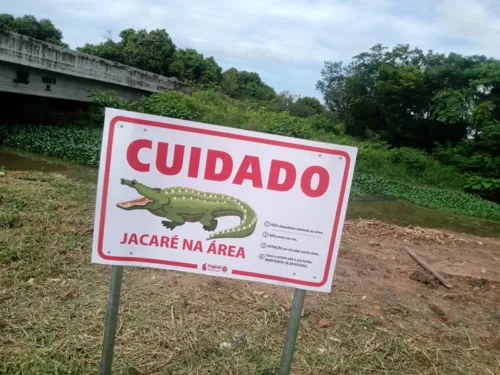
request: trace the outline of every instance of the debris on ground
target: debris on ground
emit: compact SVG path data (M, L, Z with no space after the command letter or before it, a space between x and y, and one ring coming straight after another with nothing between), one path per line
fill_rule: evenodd
M412 258L420 264L423 268L431 273L435 277L445 286L448 288L453 288L453 285L426 262L421 258L412 250L408 248L404 248Z
M321 328L325 328L330 327L331 324L329 320L325 319L320 319L318 322L318 327Z
M417 240L422 240L437 243L441 245L444 245L449 243L456 246L458 242L460 244L468 241L460 237L456 234L436 229L425 228L410 226L405 227L387 223L377 220L356 219L345 223L346 231L353 230L361 234L366 233L381 238L389 236L394 240L402 238Z
M428 286L432 288L436 288L438 287L438 283L436 279L428 272L424 270L417 270L412 273L409 277L411 279L418 282Z

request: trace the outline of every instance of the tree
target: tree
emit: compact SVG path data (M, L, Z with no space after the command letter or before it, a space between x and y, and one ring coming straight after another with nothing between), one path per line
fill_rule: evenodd
M288 91L285 91L278 93L274 98L268 105L269 108L274 111L279 112L289 111L292 106L295 102L297 100L298 96L293 94Z
M204 65L205 65L203 73L201 75L199 82L203 84L212 84L219 85L222 79L222 68L218 65L213 57L209 57L204 59Z
M222 80L221 84L222 88L226 94L234 98L250 99L254 99L262 101L271 101L276 95L274 89L264 83L261 79L258 73L245 71L239 71L235 68L231 68L222 73Z
M442 90L452 88L467 88L470 81L475 79L479 76L473 69L485 60L481 57L472 57L468 58L455 54L447 56L436 54L431 51L425 54L418 48L411 49L408 45L399 45L390 50L378 43L368 51L355 56L350 64L346 66L341 62L326 62L317 88L322 92L327 106L332 110L337 112L346 125L346 130L349 134L363 136L368 132L373 131L379 134L381 138L396 146L410 146L424 149L431 152L437 143L447 143L455 144L465 137L467 124L463 122L449 122L435 116L433 112L436 108L435 95Z
M80 52L85 53L96 56L119 63L126 64L126 59L125 54L120 44L116 43L111 39L109 39L104 42L98 45L94 45L87 43L82 47L76 48Z
M471 175L466 188L479 191L482 196L500 201L500 61L482 56L464 56L454 53L446 55L429 51L425 53L416 48L412 49L406 45L399 45L390 50L377 44L370 51L359 54L347 65L341 62L326 62L317 85L330 109L336 111L345 124L346 133L362 137L374 133L394 146L408 146L425 149L445 163L450 164Z
M131 66L158 74L165 75L169 75L169 67L176 47L169 35L164 29L156 29L148 32L144 29L137 31L133 29L127 29L120 32L122 50L125 56L125 63Z
M12 15L8 14L0 14L0 30L14 31L16 18Z
M109 35L106 41L96 45L86 43L83 47L77 48L78 51L125 64L140 69L162 75L169 76L169 69L176 47L169 35L165 30L156 29L149 32L143 30L126 29L121 31L119 35L121 40L115 43Z
M241 97L240 86L238 80L238 73L239 73L237 69L233 67L223 72L222 75L221 86L224 92L230 97L237 98Z
M47 19L36 20L38 19L32 15L27 15L15 18L14 16L7 14L0 14L0 29L6 30L47 42L66 47L68 45L62 42L63 36L61 30L57 29L51 21Z
M316 98L312 97L300 97L291 105L289 110L292 115L299 117L305 118L324 113L324 108L320 101Z
M204 84L220 84L222 69L215 61L213 57L204 58L203 54L198 53L195 49L179 49L174 53L171 65L170 66L170 73L181 80Z
M210 86L221 86L224 92L233 98L252 99L260 101L271 101L276 95L274 89L264 83L256 72L239 71L234 68L229 69L223 73L221 68L213 57L207 57L193 49L177 49L169 35L164 29L156 29L149 32L145 30L135 30L130 28L120 31L120 40L115 42L110 35L100 44L87 44L77 49L78 51L125 64L141 69L166 76L172 76L189 83ZM9 24L11 20L5 19L4 23Z

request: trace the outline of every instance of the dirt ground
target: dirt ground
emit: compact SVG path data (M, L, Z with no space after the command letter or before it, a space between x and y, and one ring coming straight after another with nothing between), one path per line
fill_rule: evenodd
M377 221L356 220L345 222L332 293L307 293L292 374L500 374L500 240L436 230L396 226ZM91 374L98 373L109 268L89 263L95 186L71 181L61 176L38 174L8 174L0 180L0 374ZM276 374L293 292L290 288L161 270L127 267L124 278L114 364L115 374ZM448 289L429 274L404 250L409 247L451 282L454 288Z
M463 326L468 328L469 332L482 339L477 345L486 347L500 337L500 240L494 239L480 238L468 235L418 228L405 228L374 221L361 220L349 222L345 225L344 241L339 258L335 284L338 291L351 291L359 295L367 295L363 308L378 312L377 303L385 310L398 310L412 316L415 327L422 332L439 332L441 326ZM446 288L431 274L426 271L403 249L410 248L451 283L454 288Z

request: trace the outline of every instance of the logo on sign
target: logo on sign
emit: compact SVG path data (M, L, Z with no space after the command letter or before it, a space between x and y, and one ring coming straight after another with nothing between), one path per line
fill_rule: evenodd
M228 271L228 269L226 266L207 264L209 263L205 263L202 265L202 269L203 271L214 272L224 272L224 273Z

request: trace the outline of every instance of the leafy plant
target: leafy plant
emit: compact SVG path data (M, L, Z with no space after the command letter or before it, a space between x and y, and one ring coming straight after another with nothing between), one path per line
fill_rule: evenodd
M479 176L474 175L473 177L469 175L465 184L464 188L468 191L475 193L479 192L481 196L491 197L495 201L500 198L500 179L491 178Z
M196 120L200 118L202 113L202 109L200 104L192 98L177 91L166 91L161 93L142 98L142 101L137 106L136 110L141 112L158 115L188 120Z
M99 166L100 150L102 135L102 130L89 127L67 127L45 126L30 125L18 126L17 125L4 130L3 145L13 147L49 156L53 156L83 164L94 166Z

